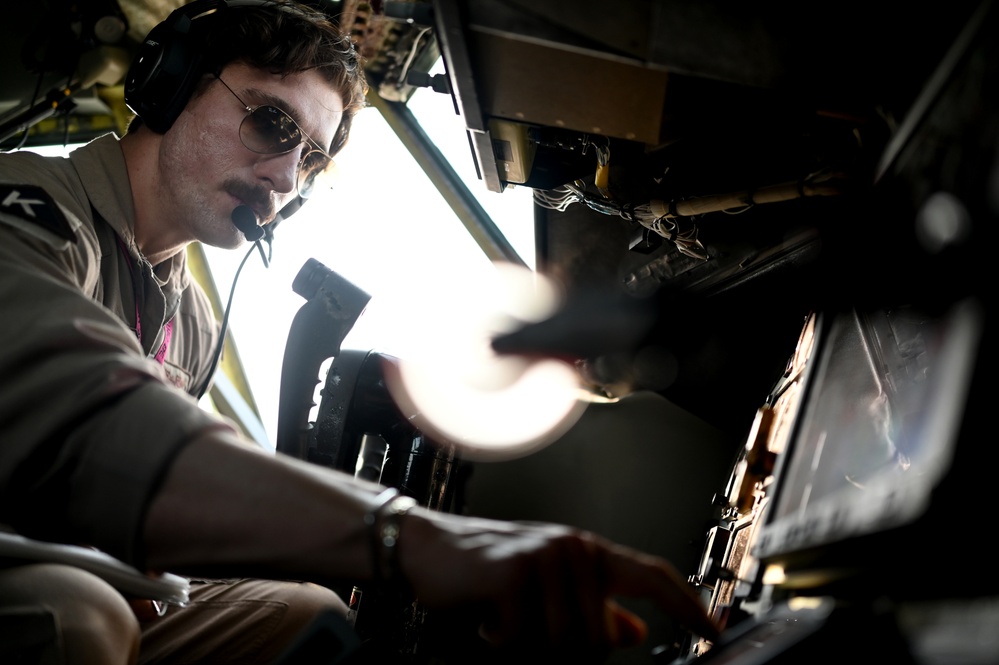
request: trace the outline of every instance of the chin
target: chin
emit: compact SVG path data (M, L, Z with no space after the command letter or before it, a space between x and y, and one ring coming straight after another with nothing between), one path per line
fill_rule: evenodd
M197 239L201 244L221 249L232 250L247 244L247 240L239 230L232 228L231 231L228 229L219 229L209 234L207 233Z

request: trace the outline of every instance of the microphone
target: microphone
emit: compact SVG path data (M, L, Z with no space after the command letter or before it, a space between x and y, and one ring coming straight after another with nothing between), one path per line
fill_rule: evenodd
M239 205L233 211L231 215L231 221L237 229L241 231L248 241L255 242L264 236L264 231L262 227L258 225L256 216L252 209L246 205Z

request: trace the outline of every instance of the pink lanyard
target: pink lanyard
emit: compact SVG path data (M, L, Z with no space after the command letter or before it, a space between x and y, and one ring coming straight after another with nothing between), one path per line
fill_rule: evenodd
M130 272L132 276L133 288L133 298L135 305L135 332L141 345L142 338L140 314L138 304L138 295L135 291L134 267L132 259L120 237L117 237L119 247L128 264ZM157 362L162 365L164 361L172 336L174 322L172 317L163 327L164 337L163 342L154 357Z
M174 322L172 318L163 326L164 336L163 342L155 355L155 359L161 366L164 362L167 350L172 337L173 325ZM137 328L138 331L138 311L136 314Z

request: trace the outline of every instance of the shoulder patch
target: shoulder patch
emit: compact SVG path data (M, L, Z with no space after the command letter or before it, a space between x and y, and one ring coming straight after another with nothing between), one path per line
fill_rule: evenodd
M75 243L77 239L76 233L58 206L47 192L38 186L30 185L20 185L0 184L0 212L34 223L54 234L64 239Z

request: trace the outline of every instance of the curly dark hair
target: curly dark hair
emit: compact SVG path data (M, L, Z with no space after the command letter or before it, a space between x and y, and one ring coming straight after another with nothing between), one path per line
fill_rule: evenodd
M201 15L194 13L191 35L201 47L202 56L198 65L203 78L192 94L196 96L229 63L241 61L276 74L286 75L314 69L319 71L341 96L344 106L342 118L328 151L333 156L346 144L354 115L365 106L366 83L361 60L350 38L329 15L311 6L291 0L272 0L246 3L236 0L226 3L215 0L196 0L190 5L204 4L208 13Z

